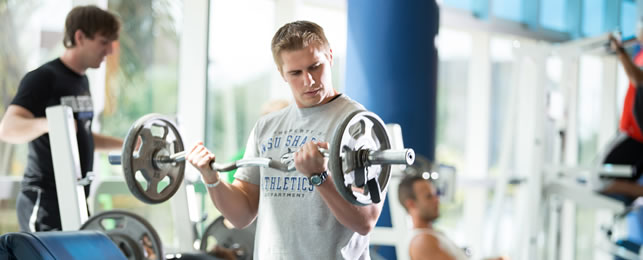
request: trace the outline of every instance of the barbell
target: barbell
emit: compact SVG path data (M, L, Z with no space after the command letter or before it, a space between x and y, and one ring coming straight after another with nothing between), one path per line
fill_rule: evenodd
M395 164L412 165L415 159L414 149L407 148L398 150L392 149L388 133L382 120L374 113L363 110L357 110L346 116L336 128L328 150L320 149L320 153L328 158L328 166L336 188L343 198L356 205L362 206L380 202L382 193L386 190L390 177L390 165ZM173 196L180 186L183 179L185 167L185 157L184 144L175 124L166 117L158 114L148 114L137 120L128 131L121 154L110 154L109 161L113 165L121 164L127 185L134 196L144 202L152 204L161 203ZM295 171L293 158L281 158L277 160L269 158L244 158L244 159L222 164L215 162L209 163L212 169L222 172L230 171L242 167L259 167L270 168L286 172Z

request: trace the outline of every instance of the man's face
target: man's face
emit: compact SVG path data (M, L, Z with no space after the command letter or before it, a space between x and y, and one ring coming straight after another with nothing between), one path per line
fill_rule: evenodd
M287 51L283 51L280 53L282 61L281 74L285 81L289 84L297 106L301 108L312 107L328 102L337 94L332 86L331 65L332 67L332 54L314 45L310 45L307 47L299 50Z
M84 37L81 41L78 42L78 47L80 47L83 61L88 68L96 68L100 67L100 64L104 61L105 57L113 52L114 40L106 37L101 34L96 33L93 38Z
M435 220L439 217L439 199L436 191L432 184L428 181L416 181L413 185L413 190L416 197L413 208L413 214L417 214L422 220L427 222L431 222Z

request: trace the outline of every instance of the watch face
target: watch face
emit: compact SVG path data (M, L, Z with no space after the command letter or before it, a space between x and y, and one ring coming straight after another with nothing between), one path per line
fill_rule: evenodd
M313 185L318 185L321 183L321 179L320 176L316 175L312 176L311 176L310 180Z

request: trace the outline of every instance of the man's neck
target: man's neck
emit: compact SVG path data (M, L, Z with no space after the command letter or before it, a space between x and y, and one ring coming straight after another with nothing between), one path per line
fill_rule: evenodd
M433 229L432 226L432 222L423 220L418 217L412 217L413 225L414 228L419 229Z
M63 54L60 58L63 64L73 71L79 74L80 75L84 75L87 69L87 67L82 65L82 63L79 58L76 52L71 49L66 49Z
M323 100L319 105L327 104L328 103L333 100L338 96L341 94L338 92L331 86L332 93Z

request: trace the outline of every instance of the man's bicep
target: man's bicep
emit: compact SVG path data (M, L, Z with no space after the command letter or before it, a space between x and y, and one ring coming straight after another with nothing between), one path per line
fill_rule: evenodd
M30 127L32 126L21 124L16 124L19 120L28 119L34 119L34 114L27 109L19 105L15 105L11 104L7 109L0 122L1 128L2 126L3 131L19 131L23 130L19 127L22 126ZM21 121L24 122L29 122L27 121Z
M374 227L381 214L381 212L383 208L383 202L379 202L381 203L373 203L369 205L363 206L361 207L368 210L368 215L370 219L373 223L373 225Z
M422 260L426 259L437 260L455 260L452 256L447 253L440 245L438 239L433 236L429 234L419 234L411 241L410 250L411 260Z
M11 104L13 105L9 105L5 114L5 118L6 116L13 117L18 117L28 119L34 118L35 117L33 113L24 107L19 105Z

